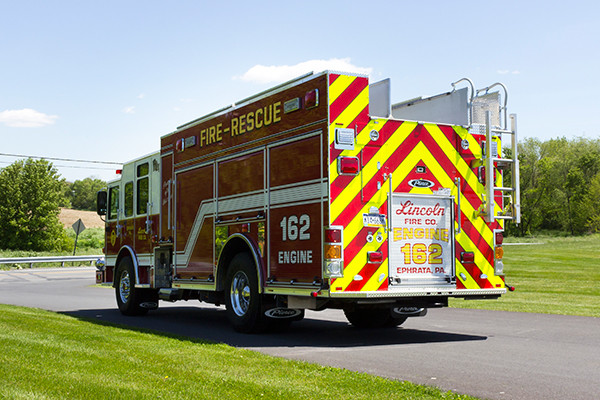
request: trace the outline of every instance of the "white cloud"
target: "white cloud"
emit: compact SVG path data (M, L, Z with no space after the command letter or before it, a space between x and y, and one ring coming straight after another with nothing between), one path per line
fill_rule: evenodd
M277 83L286 81L302 75L309 72L320 72L324 70L329 70L370 75L373 69L369 67L359 67L352 64L350 58L346 58L340 59L334 58L327 60L311 60L299 63L295 65L264 66L259 64L254 66L240 76L234 76L233 79L259 83Z
M0 122L10 127L40 127L54 124L58 116L54 115L48 115L29 108L18 110L7 110L0 112Z
M128 106L123 109L123 112L127 114L134 114L135 112L135 106Z

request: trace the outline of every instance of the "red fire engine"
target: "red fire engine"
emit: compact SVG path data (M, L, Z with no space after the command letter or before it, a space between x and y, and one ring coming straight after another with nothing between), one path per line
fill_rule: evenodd
M423 316L428 308L447 306L449 297L470 299L497 298L506 292L502 260L503 223L506 219L520 222L516 116L506 114L506 86L498 83L477 91L468 78L453 83L451 91L435 96L391 104L389 79L369 85L368 77L330 72L308 74L178 127L175 131L162 137L160 151L124 164L121 177L98 194L98 213L106 216L105 264L98 267L97 282L113 284L119 309L125 315L143 314L158 307L159 300L173 301L193 299L226 306L227 314L236 331L257 332L272 324L284 324L304 317L304 310L343 309L350 323L359 327L398 326L410 316ZM508 146L511 158L502 158L501 136L510 136ZM503 171L510 171L510 187L503 186Z

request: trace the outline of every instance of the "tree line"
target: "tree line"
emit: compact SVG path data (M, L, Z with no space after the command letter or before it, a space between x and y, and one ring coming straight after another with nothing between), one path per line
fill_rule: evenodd
M73 208L83 210L95 210L95 193L107 184L99 179L88 178L70 183L62 178L52 163L46 160L25 159L17 161L0 171L0 248L14 250L52 251L69 250L72 245L63 226L59 220L60 207Z
M518 144L520 168L521 205L521 225L508 224L507 233L519 236L531 235L546 231L551 231L571 235L578 235L600 231L600 139L577 138L573 139L560 138L543 141L533 138L528 138ZM511 180L510 173L505 178Z

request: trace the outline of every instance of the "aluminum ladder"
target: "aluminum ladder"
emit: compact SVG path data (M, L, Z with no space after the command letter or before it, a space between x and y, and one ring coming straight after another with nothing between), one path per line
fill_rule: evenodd
M520 181L519 170L517 130L517 121L516 114L510 114L511 125L510 129L507 129L506 104L501 109L504 113L504 128L499 128L491 125L491 111L486 111L485 120L485 132L486 138L484 162L485 168L485 195L484 218L488 223L492 223L497 220L510 220L518 224L521 222L520 202ZM494 137L499 138L501 144L505 142L502 139L502 135L511 135L511 152L512 158L503 158L499 148L494 155L493 149ZM495 165L500 169L504 169L511 168L511 187L500 186L496 186L496 170ZM502 192L503 203L505 198L509 199L508 205L503 205L503 210L495 214L495 196L498 191Z

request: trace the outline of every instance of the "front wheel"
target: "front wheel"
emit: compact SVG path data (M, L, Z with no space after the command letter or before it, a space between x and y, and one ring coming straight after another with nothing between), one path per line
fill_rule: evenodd
M131 258L125 256L119 263L117 267L115 292L118 308L123 315L133 316L146 314L151 307L148 304L157 304L157 297L154 303L154 292L150 292L149 289L139 289L135 288L135 277L133 265Z
M262 312L262 302L258 287L258 282L257 271L251 258L247 253L240 253L234 257L229 266L226 282L226 308L228 318L235 330L239 332L250 333L260 332L266 328L266 318Z

